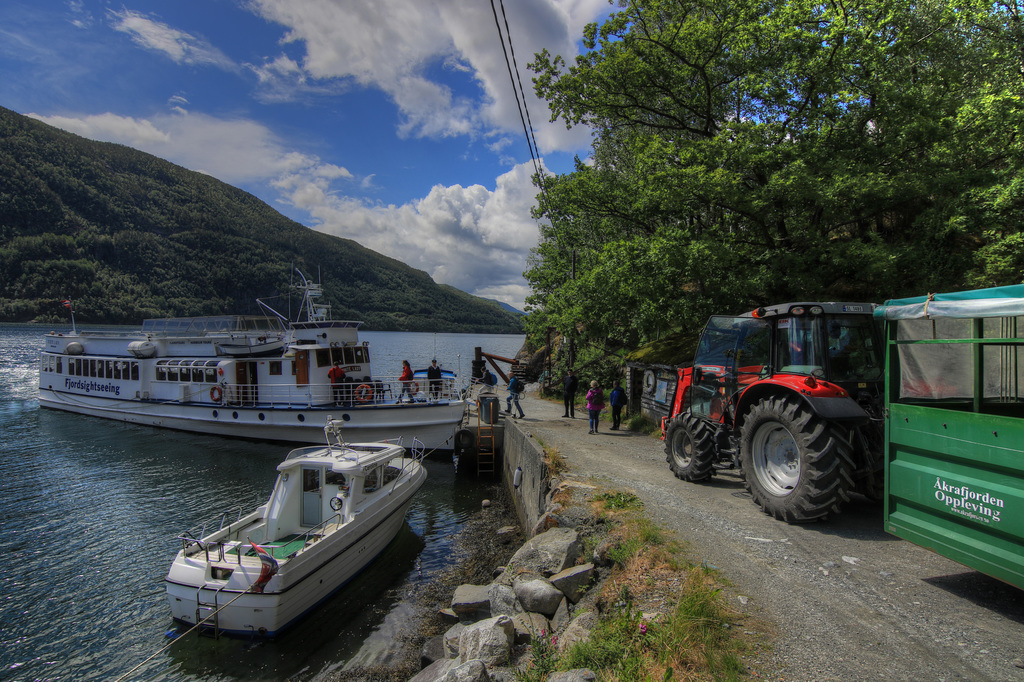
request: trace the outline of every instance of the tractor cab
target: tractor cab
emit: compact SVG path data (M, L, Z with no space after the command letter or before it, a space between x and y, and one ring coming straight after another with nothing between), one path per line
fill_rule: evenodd
M878 402L883 376L882 346L879 327L872 317L873 304L795 303L759 309L740 316L714 316L709 320L701 337L693 365L690 389L686 398L694 415L713 420L732 419L738 398L751 385L763 381L779 382L813 387L822 382L830 383L844 390L859 402Z

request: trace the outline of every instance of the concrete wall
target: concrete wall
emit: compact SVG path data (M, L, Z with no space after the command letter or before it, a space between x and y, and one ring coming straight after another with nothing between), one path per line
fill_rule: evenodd
M527 535L531 535L546 507L546 499L549 489L549 471L544 459L543 449L533 436L517 422L505 420L503 447L503 480L514 501L521 528ZM521 483L517 489L513 485L516 469L522 467Z

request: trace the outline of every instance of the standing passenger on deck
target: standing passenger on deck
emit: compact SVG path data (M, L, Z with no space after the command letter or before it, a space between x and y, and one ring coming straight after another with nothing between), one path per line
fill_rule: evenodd
M340 365L340 361L335 360L333 366L328 372L328 378L330 379L332 386L333 399L335 403L342 403L342 384L346 376L345 372Z
M574 408L575 398L578 388L578 381L574 374L574 370L569 369L566 376L563 380L563 395L565 410L563 417L569 417L574 418Z
M402 385L399 400L401 403L403 399L408 393L410 403L414 401L413 393L411 386L413 378L413 372L408 360L402 360L403 368L399 379Z
M441 396L442 376L441 369L437 364L437 360L433 358L431 365L427 370L427 377L429 384L429 395L432 400L436 400Z

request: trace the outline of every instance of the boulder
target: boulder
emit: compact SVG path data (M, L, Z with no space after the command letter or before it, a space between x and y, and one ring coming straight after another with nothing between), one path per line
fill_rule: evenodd
M557 647L560 653L564 652L571 648L575 643L588 640L592 629L597 623L597 616L592 612L586 612L573 619L561 634L557 643Z
M591 563L581 565L568 568L550 577L550 582L558 589L574 604L578 602L594 577L595 566Z
M581 544L576 530L571 528L560 528L551 529L532 538L515 553L508 564L509 568L502 577L514 576L525 571L535 572L547 577L574 565L581 550Z
M515 644L528 644L545 634L551 629L548 620L542 614L526 612L528 613L518 613L513 618L513 622L515 629Z
M421 650L421 667L425 668L436 661L447 659L443 636L436 636L427 640L424 644Z
M509 586L498 583L492 583L489 587L488 593L489 597L489 607L491 616L504 615L513 616L523 610L517 600L514 590Z
M460 620L474 620L481 617L485 618L490 616L490 610L489 585L482 586L463 584L456 589L451 602L451 607Z
M552 628L555 630L560 630L564 624L568 622L570 616L568 608L568 603L567 599L563 597L551 619Z
M490 682L491 679L485 666L482 661L474 660L464 663L454 660L442 660L432 664L413 677L409 682Z
M562 592L547 580L539 579L531 580L518 580L514 582L513 587L516 597L525 611L543 614L549 618L554 615L561 601L565 598Z
M511 618L506 615L500 615L466 626L459 639L459 661L469 661L478 659L488 666L504 665L509 659L514 639L514 626Z
M453 626L446 631L442 637L444 649L445 658L452 659L457 658L459 653L459 643L461 635L467 626L460 623Z

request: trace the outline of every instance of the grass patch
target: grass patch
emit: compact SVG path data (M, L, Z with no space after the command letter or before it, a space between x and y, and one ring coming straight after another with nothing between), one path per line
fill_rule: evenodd
M625 423L630 431L642 433L646 435L652 435L657 434L660 436L661 430L659 425L643 413L638 412L629 416Z
M743 668L739 655L745 645L732 624L742 617L727 606L716 571L686 563L681 545L669 539L664 530L642 515L643 502L631 492L605 491L590 498L596 514L610 530L602 543L613 566L596 597L595 605L599 618L588 639L560 653L549 635L534 642L530 667L516 671L519 682L540 682L553 672L585 667L594 671L600 680L616 682L646 682L652 680L742 680Z

